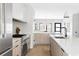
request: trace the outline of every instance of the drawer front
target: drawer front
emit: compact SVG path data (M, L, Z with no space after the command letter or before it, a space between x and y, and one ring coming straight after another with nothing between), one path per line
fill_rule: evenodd
M22 40L20 39L22 38L13 38L13 43L15 43Z
M13 44L13 48L16 48L17 45L21 46L21 42L19 41Z
M17 45L17 47L12 50L13 56L21 56L21 46Z
M19 38L15 38L13 41L13 47L14 49L17 45L21 45L21 39Z

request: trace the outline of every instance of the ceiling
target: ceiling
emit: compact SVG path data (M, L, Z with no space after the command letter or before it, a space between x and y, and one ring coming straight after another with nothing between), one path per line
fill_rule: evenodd
M69 14L74 13L72 12L76 13L74 12L79 12L79 7L78 9L79 5L78 3L31 3L31 6L34 8L35 12L35 18L55 18L60 17L61 18L64 14L66 12Z

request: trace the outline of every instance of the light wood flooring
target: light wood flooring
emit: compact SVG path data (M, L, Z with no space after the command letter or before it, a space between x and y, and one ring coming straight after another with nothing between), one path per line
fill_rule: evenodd
M50 56L50 46L48 45L37 45L29 51L26 55L27 56Z

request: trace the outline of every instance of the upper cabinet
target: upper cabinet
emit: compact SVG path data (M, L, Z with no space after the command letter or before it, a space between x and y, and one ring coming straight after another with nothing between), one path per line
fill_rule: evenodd
M33 9L32 8L29 4L26 4L22 3L24 4L20 3L13 3L13 18L14 18L21 21L28 22L28 21L31 17L33 13L32 14Z
M24 21L23 20L23 13L24 11L23 4L15 4L17 3L13 4L13 18L20 20Z

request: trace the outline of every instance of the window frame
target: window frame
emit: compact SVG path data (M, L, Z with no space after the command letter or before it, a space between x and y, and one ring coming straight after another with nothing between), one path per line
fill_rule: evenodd
M61 28L62 24L60 23L54 23L54 32L60 32L61 34ZM57 27L56 24L59 24L60 26L61 27ZM60 28L60 30L58 31L55 29Z

